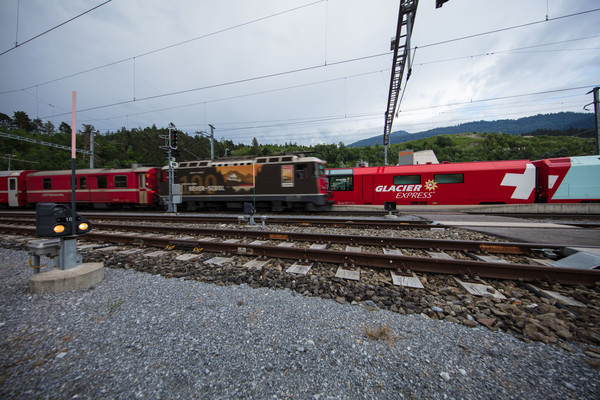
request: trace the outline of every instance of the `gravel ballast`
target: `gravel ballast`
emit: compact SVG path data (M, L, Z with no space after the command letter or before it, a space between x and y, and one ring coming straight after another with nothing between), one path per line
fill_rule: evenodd
M600 397L600 371L584 361L584 348L572 343L570 351L557 345L521 341L513 336L481 327L471 328L418 315L403 315L374 308L299 295L291 291L233 285L223 286L107 267L104 282L86 291L39 295L29 294L28 280L34 271L27 266L27 252L0 248L0 337L1 342L0 397L20 399L88 398L127 399L134 398L163 399L360 399L595 399Z

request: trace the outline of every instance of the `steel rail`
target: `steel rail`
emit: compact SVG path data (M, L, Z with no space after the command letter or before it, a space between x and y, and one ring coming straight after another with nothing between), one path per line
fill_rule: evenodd
M541 266L462 260L453 260L396 255L287 247L232 243L191 239L179 239L111 234L107 233L90 232L77 238L89 241L103 241L165 248L191 250L201 248L206 252L301 260L305 261L330 263L377 268L392 269L408 273L409 271L458 275L476 276L496 279L556 282L564 284L592 286L600 283L600 271ZM34 234L36 228L21 226L0 225L0 231L14 233L17 229L28 234Z
M355 218L307 217L279 216L264 216L265 220L269 223L276 224L295 224L301 226L324 225L333 227L388 228L405 229L405 228L428 229L436 226L427 221L409 221L397 219ZM225 223L238 224L239 216L209 215L196 216L180 215L150 215L146 214L140 215L125 214L121 215L105 215L89 214L85 212L78 213L91 221L106 220L129 222L136 219L146 221L163 221L177 223L203 223L210 224ZM26 213L0 213L4 221L9 221L5 218L17 217L23 222L23 218L33 218L36 214ZM255 216L256 220L260 221L263 217Z
M559 244L540 244L513 242L498 242L415 238L330 234L270 231L262 230L218 229L172 226L127 225L97 222L93 225L96 229L154 232L169 234L204 235L236 238L251 237L256 239L313 242L318 243L332 243L371 246L377 246L458 251L476 251L499 254L530 255L543 249L558 250L566 246ZM2 219L0 222L24 223L24 220L10 220Z
M542 249L552 249L557 250L566 246L558 244L540 244L509 242L496 242L418 238L330 234L318 233L286 232L258 230L222 229L197 228L191 227L149 226L142 225L136 226L101 223L96 223L94 227L103 229L126 230L141 230L151 232L203 235L236 238L250 237L255 239L293 241L320 243L329 243L372 246L383 246L407 248L465 251L476 251L492 253L520 255L531 254Z

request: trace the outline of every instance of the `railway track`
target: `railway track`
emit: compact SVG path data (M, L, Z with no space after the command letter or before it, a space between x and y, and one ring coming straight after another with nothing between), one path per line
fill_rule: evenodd
M347 218L316 216L264 215L266 216L254 216L256 223L260 224L264 221L269 224L286 224L304 226L315 226L342 227L402 229L411 228L420 228L427 229L431 228L431 222L422 220L389 219L381 218ZM207 214L196 215L180 214L163 214L95 213L78 212L83 216L92 221L115 221L130 222L133 218L137 221L158 222L196 223L209 224L236 224L243 217L245 222L249 220L250 216ZM12 221L31 222L35 223L35 213L29 212L0 212L1 221L8 222Z
M535 245L528 243L468 241L462 240L420 239L400 237L349 235L248 229L204 228L176 225L132 225L97 222L93 231L79 238L87 241L123 244L182 250L190 252L200 248L205 252L220 254L299 260L305 263L331 263L352 268L366 267L390 270L402 275L409 275L416 272L447 274L462 276L518 280L533 282L554 282L592 286L600 281L600 270L577 270L541 265L532 265L525 256L541 258L550 251L558 251L563 246L555 244ZM24 220L10 220L14 225L6 224L0 225L0 232L9 233L36 234L34 225L23 225ZM515 263L489 254L520 256Z
M262 230L255 227L192 226L120 223L98 221L91 232L81 236L81 250L87 262L100 261L109 267L131 269L172 278L192 279L221 285L246 284L255 287L285 288L303 295L319 297L402 313L418 313L471 327L480 326L513 334L522 339L556 343L561 339L596 345L600 345L600 297L598 290L599 272L530 265L514 261L524 260L527 255L540 256L539 245L490 241L427 239L393 237L395 229L380 237L369 234L348 235ZM4 244L25 248L35 233L34 223L9 224L2 220L0 224ZM470 256L485 256L490 254L496 255L511 263L475 261ZM576 301L577 307L549 297L547 293L555 293ZM428 251L444 252L455 259L436 259L426 255ZM480 284L479 294L473 294L459 284ZM340 270L359 273L358 281L347 275L339 274ZM412 276L421 285L419 290L407 283ZM547 245L543 251L556 250L559 245ZM420 229L410 232L421 233L426 232Z

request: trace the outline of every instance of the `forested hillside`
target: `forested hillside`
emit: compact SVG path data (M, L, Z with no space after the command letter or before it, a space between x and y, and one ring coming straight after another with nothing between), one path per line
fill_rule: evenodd
M541 134L522 136L503 133L468 133L445 135L393 144L388 153L388 164L396 164L398 151L407 149L420 150L432 150L436 153L438 160L454 162L471 161L550 158L554 157L590 155L595 153L595 139L569 136L545 135ZM77 135L77 148L88 150L90 134L94 134L94 166L98 168L128 167L132 164L166 165L166 151L160 148L166 143L162 136L167 136L168 128L149 127L145 128L123 129L102 135L91 125L84 125ZM356 166L361 160L371 165L384 165L384 148L380 145L357 147L349 147L342 144L323 144L312 146L259 144L255 139L252 145L236 144L229 140L215 141L215 158L223 158L227 149L232 156L261 155L295 152L310 152L327 161L328 167L345 167ZM7 170L10 157L11 169L33 169L37 170L70 169L70 152L29 142L0 137L0 169ZM65 123L56 128L49 122L30 120L25 113L20 112L11 117L0 113L0 131L23 137L70 146L71 127ZM180 133L178 141L180 154L175 158L180 161L210 158L210 141L204 137ZM89 168L89 156L77 153L77 168Z
M507 119L492 121L475 121L452 126L436 128L420 132L410 133L403 131L395 131L390 134L390 144L428 138L432 136L458 134L468 132L476 132L481 133L485 132L504 133L516 135L536 135L575 136L593 138L595 122L593 113L560 112L551 114L543 114L511 120ZM362 147L368 145L373 145L384 142L382 135L373 137L362 140L349 145L351 147Z

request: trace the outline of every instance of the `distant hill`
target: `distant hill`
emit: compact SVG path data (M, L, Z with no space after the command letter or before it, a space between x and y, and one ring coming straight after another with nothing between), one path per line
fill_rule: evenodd
M561 112L562 113L542 114L516 119L508 119L493 121L480 121L465 123L449 127L442 127L416 133L409 133L405 131L396 131L391 133L390 138L390 143L393 144L447 134L455 134L472 132L481 133L485 132L492 133L502 133L518 135L523 134L528 134L534 132L539 135L541 131L545 130L552 131L560 131L573 129L580 130L593 129L595 124L594 113L588 113ZM379 135L350 144L348 147L363 147L368 145L372 146L383 143L383 135Z

